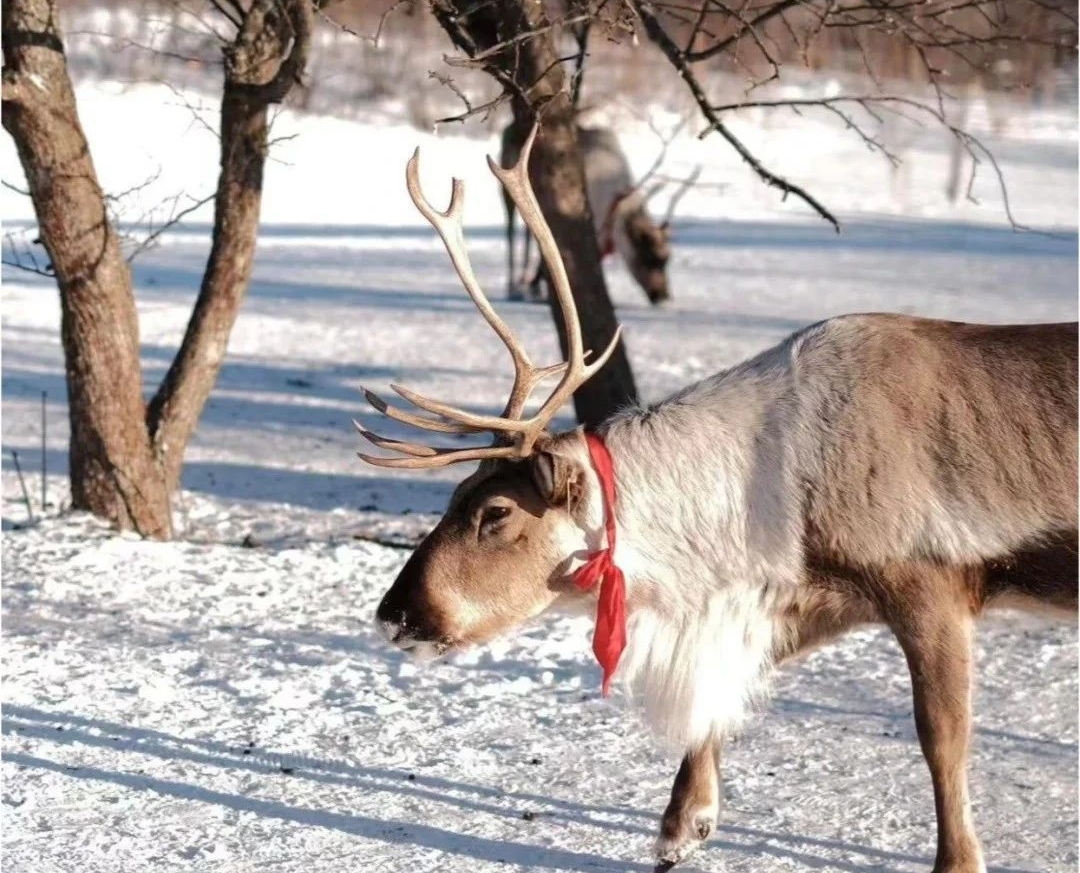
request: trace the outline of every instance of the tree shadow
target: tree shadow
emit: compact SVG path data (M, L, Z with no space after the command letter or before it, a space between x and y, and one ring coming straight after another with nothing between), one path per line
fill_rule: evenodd
M387 768L369 767L248 746L233 746L219 741L185 738L153 729L135 728L109 721L15 705L4 706L3 733L45 740L55 743L133 752L161 759L256 773L286 775L327 785L358 789L368 792L389 792L514 820L521 820L522 804L538 804L546 809L544 816L585 823L598 828L648 836L652 832L643 827L610 821L593 815L641 815L637 811L623 807L593 807L529 792L503 791L494 788Z
M17 765L54 772L70 778L106 782L138 792L146 791L162 796L213 804L259 816L309 827L327 828L377 841L421 847L478 861L518 864L557 870L576 871L586 869L651 872L652 865L620 862L599 855L487 838L446 830L415 822L397 821L298 806L210 789L188 783L85 766L74 768L24 753L14 752L5 755L5 760Z
M396 516L413 514L438 515L444 511L454 486L453 482L433 478L403 475L385 476L363 472L350 474L221 461L187 461L182 472L182 488L188 492L207 495L224 500L287 504L299 508L322 512L345 508L356 511ZM27 443L6 443L0 465L4 471L14 472L15 466L9 450L14 449L23 459L23 474L35 472L26 468L27 463L37 463L41 455L39 446ZM48 449L45 454L49 475L68 475L68 456L66 450ZM8 511L21 513L22 501L13 499Z
M509 790L384 767L371 767L213 740L181 737L162 731L15 704L5 705L2 733L67 745L129 752L169 760L284 778L309 780L328 786L407 795L421 801L518 821L525 809L536 811L536 818L561 820L635 837L652 838L657 816L631 807L571 801L534 792ZM419 846L481 861L504 862L558 870L605 869L652 871L652 865L621 861L595 854L458 833L412 821L399 821L304 807L208 789L197 785L87 766L64 764L21 752L10 752L3 757L13 764L54 772L70 778L103 781L133 790L217 805L306 826L328 828L378 841ZM816 869L832 869L855 873L868 870L901 873L912 865L929 866L931 858L867 847L838 840L816 838L723 823L705 851L770 857ZM833 853L863 855L868 859L864 864L838 859ZM1028 873L1015 868L993 867L990 873Z
M858 723L870 718L903 725L903 733L892 738L913 742L917 742L912 711L909 707L887 711L835 706L780 696L773 699L773 703L778 711L794 714L814 713L840 716ZM974 725L973 734L990 742L1007 745L1010 751L1040 757L1060 759L1074 767L1079 750L1077 744L1044 737L1031 736L1003 730Z

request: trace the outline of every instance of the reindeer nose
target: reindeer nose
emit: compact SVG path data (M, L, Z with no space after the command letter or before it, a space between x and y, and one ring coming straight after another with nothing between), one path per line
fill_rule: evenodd
M376 622L380 631L389 642L396 642L403 632L406 622L406 613L404 609L390 604L384 599L377 609L376 616Z

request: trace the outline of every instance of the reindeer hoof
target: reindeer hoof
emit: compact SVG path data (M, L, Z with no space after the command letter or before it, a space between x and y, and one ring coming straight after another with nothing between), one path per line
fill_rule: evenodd
M662 839L658 845L656 851L657 862L654 868L654 873L665 873L690 856L701 844L701 840L691 839L677 843L673 841Z
M657 862L653 873L664 873L683 861L699 848L712 833L716 823L716 813L712 811L701 811L673 828L664 826L655 851Z

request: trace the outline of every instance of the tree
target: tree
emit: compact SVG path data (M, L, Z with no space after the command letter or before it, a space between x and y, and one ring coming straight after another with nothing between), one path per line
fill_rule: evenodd
M497 4L472 0L432 0L432 11L455 44L507 88L513 113L512 132L522 143L537 118L543 122L531 156L530 177L538 201L562 254L580 318L585 347L597 351L606 347L617 326L601 267L601 256L586 195L583 157L578 141L574 107L556 45L559 29L548 20L543 4L526 0L506 0ZM618 409L636 400L636 390L624 345L620 343L606 366L573 395L578 420L587 426L596 425ZM553 294L549 296L564 355L567 349L565 332Z
M233 28L235 38L224 48L224 79L220 126L221 157L210 252L200 290L180 348L150 402L143 402L138 326L131 275L111 220L80 121L64 54L56 0L6 0L2 14L3 78L2 123L16 144L37 217L39 233L59 289L70 421L69 470L73 505L143 535L162 539L171 537L171 496L179 484L184 451L222 365L231 329L251 278L268 141L268 107L282 101L304 71L313 25L311 0L231 0L216 7Z
M808 186L797 184L763 163L725 121L732 113L751 107L829 112L840 119L847 131L896 166L901 162L881 132L890 119L939 125L952 135L959 151L970 156L971 174L962 187L970 191L977 170L989 164L1001 184L1008 220L1020 228L1011 213L1003 177L990 150L955 117L949 106L974 83L1002 86L1001 69L1014 70L1009 87L1018 92L1039 87L1038 76L1063 63L1076 63L1077 23L1075 4L1060 0L808 0L748 0L732 5L719 0L567 0L530 3L491 3L484 0L429 0L429 5L458 46L497 80L503 93L444 122L491 110L502 100L526 103L551 98L546 86L565 77L545 67L522 63L531 56L540 60L533 43L556 46L561 29L573 30L579 49L561 57L553 50L541 55L553 66L575 65L575 93L588 60L584 44L590 32L601 31L609 42L642 36L658 49L696 104L706 128L699 135L718 133L763 182L802 202L840 231L839 220ZM783 68L794 64L813 69L828 66L861 83L854 90L821 97L758 97L759 89L780 78ZM741 99L720 101L711 94L712 73L736 73L745 84Z

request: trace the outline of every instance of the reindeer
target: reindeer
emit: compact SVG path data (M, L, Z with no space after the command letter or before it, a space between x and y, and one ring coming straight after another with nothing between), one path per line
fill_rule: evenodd
M685 751L660 827L657 869L668 870L710 835L718 816L720 751L780 664L859 625L882 622L896 635L910 669L917 732L933 783L938 833L934 873L985 873L969 805L967 775L975 618L993 607L1039 608L1075 616L1077 609L1077 325L1067 324L986 326L886 314L844 315L807 327L756 357L685 388L658 404L617 412L594 432L546 430L563 403L604 364L620 337L587 364L575 305L555 242L530 188L526 169L535 129L511 170L488 162L539 243L567 329L566 363L539 369L484 295L472 273L461 230L463 187L456 179L448 211L438 213L418 188L418 151L407 166L407 186L414 203L442 237L467 293L510 352L516 379L501 415L471 413L394 386L419 412L394 407L365 391L374 408L393 420L439 433L496 435L490 447L437 448L361 433L393 456L360 454L371 465L417 469L481 461L453 493L444 516L408 560L377 608L377 625L399 649L436 655L483 643L554 607L597 611L593 650L604 668L605 693L613 672L641 700L650 722ZM542 380L556 376L559 382L535 412L525 413L527 400Z
M618 253L652 304L657 305L671 298L666 268L670 256L669 222L679 195L673 196L666 218L658 225L649 215L641 184L634 182L629 164L614 132L606 128L579 127L577 133L584 159L587 195L602 256ZM515 206L504 188L508 261L507 296L511 299L542 299L541 283L548 285L542 263L529 281L524 277L529 264L531 236L526 228L522 276L515 276ZM517 162L521 149L521 134L512 122L502 133L500 159L504 166Z

